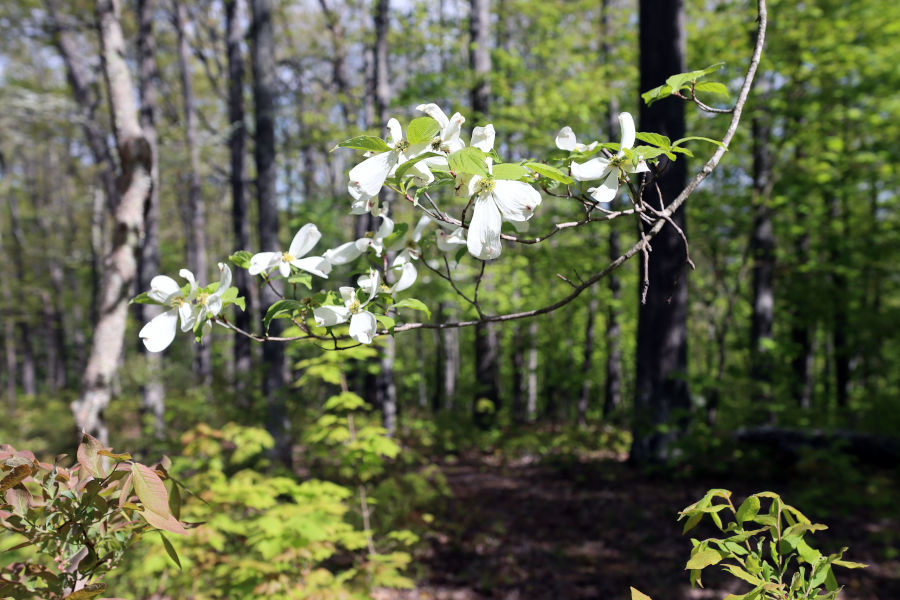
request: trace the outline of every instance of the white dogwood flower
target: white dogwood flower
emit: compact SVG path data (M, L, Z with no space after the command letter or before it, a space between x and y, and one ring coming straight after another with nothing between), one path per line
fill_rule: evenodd
M588 145L582 143L578 143L575 135L571 127L565 125L558 133L555 139L555 144L560 150L585 152L592 150L598 145L597 140Z
M314 320L318 326L333 326L349 321L349 336L359 343L368 344L372 342L377 328L377 321L374 314L364 309L372 300L378 291L379 279L377 271L370 271L369 276L365 278L365 284L364 291L368 293L368 299L362 303L358 300L356 292L357 288L346 286L339 288L344 305L327 305L314 308Z
M374 209L377 204L376 198L386 180L397 166L428 149L426 144L419 144L414 148L404 139L401 125L397 119L392 118L388 121L387 128L389 133L387 143L390 149L367 158L350 170L348 191L354 200L351 210L352 214L363 214ZM426 166L420 162L413 165L409 170L414 177L426 183L434 180L433 176Z
M467 236L467 246L470 253L481 260L490 260L498 257L502 249L500 239L502 220L510 222L518 229L524 227L542 201L540 193L527 183L518 181L494 179L492 175L485 177L474 175L461 181L473 202L473 212ZM485 152L489 152L493 147L495 136L493 126L489 125L483 128L477 127L473 130L472 145L478 147ZM486 160L489 174L492 174L492 161L489 156Z
M463 148L465 145L460 138L461 130L461 125L465 122L465 118L459 113L454 113L452 117L448 118L441 108L435 103L417 105L416 110L423 112L435 120L441 128L438 136L429 142L425 151L434 152L446 156ZM441 157L431 157L423 160L428 165L446 164L446 159Z
M198 308L197 312L196 321L200 322L207 318L217 317L223 307L222 297L231 285L232 279L232 274L230 269L225 263L218 263L218 267L221 273L221 276L219 284L215 291L209 294L200 291L196 296L195 301Z
M571 163L571 176L578 181L587 181L602 180L598 187L591 188L587 190L596 201L602 203L611 202L617 195L620 171L627 173L635 173L648 172L649 168L644 161L640 160L636 166L627 158L624 151L633 147L636 137L636 132L633 118L627 111L618 115L621 133L620 149L616 156L610 158L596 157L584 163Z
M376 255L380 257L384 249L384 239L393 233L394 223L386 214L381 213L382 222L375 232L353 241L347 242L325 252L323 257L332 265L341 265L349 263L355 260L370 248L375 249Z
M179 275L188 281L190 286L188 293L184 294L180 285L173 279L164 275L158 275L151 280L148 297L161 304L168 309L156 316L142 327L138 334L149 352L160 352L169 346L174 339L180 316L182 331L188 331L192 329L197 321L197 310L193 304L198 292L197 285L193 275L188 269L181 269Z
M302 258L316 245L322 235L314 224L309 223L303 226L294 237L287 252L264 252L255 254L251 257L249 271L250 275L256 275L270 270L277 267L283 277L289 277L292 266L326 279L331 268L330 263L323 257L315 256Z

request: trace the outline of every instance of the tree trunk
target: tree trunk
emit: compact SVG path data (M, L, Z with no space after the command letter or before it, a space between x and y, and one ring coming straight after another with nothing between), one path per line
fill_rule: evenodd
M183 208L183 216L186 232L186 258L188 267L201 282L208 282L209 272L207 261L206 224L205 209L200 180L200 161L197 137L197 120L196 105L190 60L191 52L187 35L188 21L187 8L181 0L174 0L174 21L178 44L177 59L181 83L182 100L184 113L184 127L185 143L188 156L187 191L187 201L181 204ZM194 350L193 372L196 379L208 388L212 378L211 367L211 352L208 339L201 344L193 346Z
M690 402L687 380L687 283L683 275L685 264L685 249L679 233L668 224L653 240L648 272L649 288L639 310L636 364L637 368L632 457L637 463L664 459L686 425ZM685 37L683 0L640 0L640 90L646 90L658 85L671 75L685 71ZM640 130L659 133L673 139L683 138L685 130L683 100L671 97L648 107L642 104L640 114ZM663 200L666 204L675 198L686 183L686 162L682 159L668 165L658 183ZM686 212L684 204L671 218L684 232L686 223ZM644 263L640 261L641 274L643 279ZM655 188L648 191L655 196Z
M470 54L469 58L470 66L474 76L474 85L470 91L472 112L472 123L475 124L487 118L489 111L491 89L490 78L491 64L490 47L490 0L470 0Z
M761 415L768 412L768 421L772 420L771 406L772 396L772 378L774 366L769 345L773 339L774 301L775 240L772 222L772 212L769 202L771 187L771 160L769 148L770 128L767 117L760 113L752 120L753 150L753 191L754 219L749 251L752 262L753 291L751 325L751 377L754 390L754 400Z
M456 393L461 364L460 351L459 329L455 328L442 329L445 353L444 354L443 382L444 396L444 404L443 408L447 411L451 411L455 405L456 399ZM453 314L448 316L448 320L453 320Z
M37 392L37 383L34 351L32 343L33 337L28 316L20 308L17 329L19 336L19 355L20 377L23 394L27 396L35 396ZM15 274L18 281L27 282L24 259L24 251L25 243L18 211L18 200L14 194L10 194L8 198L8 205L13 242L11 255Z
M138 291L149 290L151 279L160 272L159 234L159 186L158 153L156 122L158 114L156 80L159 74L156 59L156 41L153 27L155 0L138 0L138 36L140 119L142 130L150 148L151 158L150 178L151 186L144 209L144 237L139 256L137 280ZM138 350L143 353L147 374L142 390L141 412L152 417L155 437L161 439L164 433L165 387L161 374L162 362L160 354L147 352L142 343L138 341ZM162 312L162 307L150 304L136 304L136 315L139 322L146 323Z
M230 181L232 200L231 215L235 249L246 250L250 249L250 232L247 202L244 183L246 134L243 91L244 79L244 62L241 47L244 34L240 19L240 0L224 0L226 19L226 45L228 76L228 94ZM251 330L251 317L255 308L251 291L251 279L246 269L237 269L233 271L234 284L245 299L246 311L235 311L235 325L246 331ZM234 339L234 368L236 389L243 391L247 383L242 379L251 373L251 341L244 336L236 335Z
M96 436L104 445L108 443L108 432L102 415L112 396L111 387L123 344L129 296L136 274L137 253L143 236L143 211L151 186L152 157L149 145L140 126L131 78L125 61L126 51L118 14L118 0L98 0L96 4L101 46L101 63L107 86L114 133L121 169L118 180L119 196L114 215L115 224L110 253L105 257L99 306L100 310L84 375L82 394L71 405L77 428Z
M619 319L621 300L621 285L617 271L612 271L607 278L607 282L610 298L607 308L607 323L605 334L606 356L606 376L605 381L603 415L608 418L623 402L622 382L624 378L623 374L622 355L620 340L621 330ZM609 17L610 9L610 0L603 0L601 8L601 28L602 32L601 53L605 65L610 61L612 44L611 39L612 34ZM610 107L607 117L607 132L610 139L615 139L618 127L618 102L614 96L610 102ZM619 232L615 223L610 223L608 254L610 262L620 257Z
M590 298L587 309L588 311L583 350L583 356L581 372L582 382L577 408L577 421L579 425L585 425L587 420L587 413L589 408L591 393L591 378L595 331L595 316L599 308L599 300L596 286L592 286L590 293Z
M534 422L537 417L538 383L538 376L539 356L537 339L538 333L538 323L533 318L529 324L529 340L530 346L528 354L527 372L526 415L528 422Z
M275 107L276 87L276 68L271 0L251 0L252 14L251 49L254 78L253 93L255 113L255 139L254 154L257 172L257 184L260 251L280 251L276 186ZM291 447L285 401L280 392L287 382L284 351L282 345L277 343L267 343L262 346L265 369L263 380L263 390L267 403L267 429L275 440L274 456L287 466L291 464ZM278 292L266 285L260 295L261 310L265 310L278 299ZM276 319L268 331L274 336L281 332L281 323Z
M848 318L847 279L841 268L845 254L843 250L845 236L848 235L846 221L848 212L842 208L838 195L827 196L828 206L830 238L828 245L828 255L831 272L830 276L832 287L832 343L835 377L835 390L837 406L842 409L846 408L849 395L851 350L848 341Z
M375 35L374 56L374 106L377 126L384 127L387 120L387 110L390 100L391 92L388 65L388 51L389 15L390 4L389 0L377 0L375 5L374 22Z

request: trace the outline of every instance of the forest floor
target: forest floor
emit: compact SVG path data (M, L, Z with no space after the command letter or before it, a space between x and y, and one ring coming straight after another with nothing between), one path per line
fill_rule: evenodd
M629 599L630 585L658 600L723 598L730 593L745 594L749 586L708 569L704 574L705 589L691 589L684 566L691 548L688 537L681 535L682 523L676 523L677 511L700 498L708 488L723 487L733 490L737 499L766 488L781 493L786 502L796 505L816 522L826 522L831 529L816 534L817 547L828 553L849 545L846 559L870 564L866 570L837 570L838 582L846 587L839 597L843 600L900 600L900 510L878 511L878 518L866 509L829 508L826 497L819 512L792 497L792 491L803 497L804 482L785 479L760 488L759 482L679 477L672 473L647 474L629 466L621 456L617 459L561 461L557 463L532 460L503 463L486 458L469 458L441 466L454 495L437 515L438 531L418 558L417 589L404 591L382 590L377 600L474 600L491 599L530 600ZM701 526L691 534L698 537L714 534Z

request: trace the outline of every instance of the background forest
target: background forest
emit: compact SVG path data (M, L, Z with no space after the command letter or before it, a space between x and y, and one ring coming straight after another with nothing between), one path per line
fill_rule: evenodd
M373 219L348 214L347 173L360 157L335 145L362 132L382 137L388 117L414 118L416 105L431 102L468 116L465 127L494 123L503 155L510 160L548 156L559 128L570 125L581 141L618 141L615 114L631 111L641 131L658 131L639 96L673 74L723 62L707 103L730 107L743 80L756 32L755 1L682 0L123 0L117 13L85 0L12 0L0 4L0 338L3 344L0 442L45 459L75 451L81 430L150 464L167 455L167 470L185 489L178 500L182 521L202 524L183 536L146 534L107 581L111 593L127 598L625 598L630 584L658 598L707 598L748 591L711 573L703 596L691 592L683 564L691 549L675 514L711 487L734 489L736 497L771 488L807 514L832 525L815 539L871 567L837 574L846 598L900 598L900 269L900 68L900 4L887 0L772 0L765 51L740 127L721 164L679 212L696 269L686 265L680 237L653 253L648 303L642 305L639 255L555 312L528 319L455 329L415 329L340 353L312 344L259 344L218 327L200 344L181 334L163 355L146 353L136 333L155 314L151 305L131 304L122 347L100 343L111 255L130 238L122 224L132 175L124 139L130 128L143 132L151 191L137 203L142 231L129 298L149 288L150 278L188 267L204 282L218 280L216 264L238 250L282 249L304 223L317 223L326 248L373 230ZM510 248L488 266L479 293L488 313L497 314L549 305L636 243L636 221L622 218L559 234L545 243ZM415 292L435 323L473 318L474 312L437 274L420 267ZM121 26L124 63L140 120L129 124L115 114L108 21ZM234 268L248 310L229 312L237 326L260 333L271 291ZM687 135L721 139L728 118L670 98L682 108ZM675 163L693 174L715 147L698 144ZM0 566L34 556L0 536ZM386 193L394 221L416 224L413 208ZM468 287L482 264L467 254L454 270ZM546 199L533 230L546 229L562 212ZM436 260L434 226L426 232L423 261ZM287 330L278 318L269 333Z

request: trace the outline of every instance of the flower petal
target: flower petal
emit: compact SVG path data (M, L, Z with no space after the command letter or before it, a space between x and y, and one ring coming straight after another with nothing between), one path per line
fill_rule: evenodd
M221 273L219 285L216 290L211 296L220 298L231 285L232 281L232 274L230 268L224 263L219 262L217 265Z
M432 103L421 104L416 107L416 110L425 113L436 121L437 121L440 126L442 131L446 129L450 122L443 110L436 104Z
M291 264L282 260L278 263L278 268L281 275L286 278L290 276L291 269L290 268Z
M277 266L281 261L282 254L278 252L264 252L255 254L251 257L248 271L251 276L267 271L271 268Z
M152 278L148 295L152 299L158 302L165 304L171 297L180 293L181 288L176 281L169 277L164 275L159 275Z
M171 309L158 315L142 327L138 334L149 352L160 352L169 346L174 339L177 325L178 313L177 309Z
M618 172L614 170L610 172L607 177L600 186L588 190L592 197L599 203L608 203L615 199L618 189Z
M389 134L388 144L394 146L400 142L403 138L402 128L399 122L396 118L390 118L386 126Z
M471 145L477 147L483 151L488 152L493 149L495 138L495 131L492 124L487 125L482 127L480 126L473 129L471 140Z
M502 223L501 214L496 204L490 196L481 196L475 200L472 217L467 238L467 246L470 253L481 260L488 260L498 257L501 252L500 234Z
M576 137L571 127L565 126L557 134L555 141L557 148L564 150L571 151L575 150L577 142Z
M542 199L540 193L527 183L508 180L496 180L492 196L504 219L511 222L523 222L529 220L533 215L535 208L540 205Z
M405 290L412 286L415 282L417 278L417 271L414 264L408 260L402 262L390 270L393 271L399 271L399 277L398 279L391 288L391 292L393 293Z
M623 112L618 115L621 135L620 150L632 148L635 142L636 136L635 124L631 114L627 112Z
M442 230L436 231L436 243L439 250L443 252L450 252L455 251L466 244L465 231L462 227L458 227L449 234Z
M573 162L571 165L571 174L574 179L580 181L586 181L604 179L608 174L609 170L609 160L601 157L596 157L584 163L579 163Z
M356 288L349 286L343 286L339 288L340 294L345 305L348 305L353 302L356 298Z
M350 182L348 186L348 191L355 200L366 200L377 196L390 172L399 162L400 151L390 151L377 154L368 158L349 171Z
M417 223L414 229L411 237L412 241L416 242L420 241L425 228L433 221L428 215L423 215Z
M374 315L368 311L362 311L353 314L350 320L349 330L349 334L351 338L360 343L367 344L371 343L377 327L377 322Z
M310 257L306 257L292 261L290 264L301 270L308 272L323 278L327 278L332 266L331 262L324 257L312 256Z
M350 318L350 310L344 306L327 305L315 308L313 311L314 319L318 326L333 326L345 322Z
M463 145L459 139L462 125L465 121L465 119L461 114L457 112L450 119L449 123L446 128L443 129L441 135L442 141L449 146L451 152L461 149Z
M360 250L357 245L356 241L351 241L343 244L335 248L327 250L324 254L324 258L332 265L340 265L349 263L358 258L364 250Z
M321 234L315 224L308 223L299 230L291 242L288 253L295 258L299 258L305 256L318 242L321 238Z
M177 312L181 319L181 328L182 332L186 332L192 330L197 321L199 314L199 307L188 303L184 303L179 306Z

